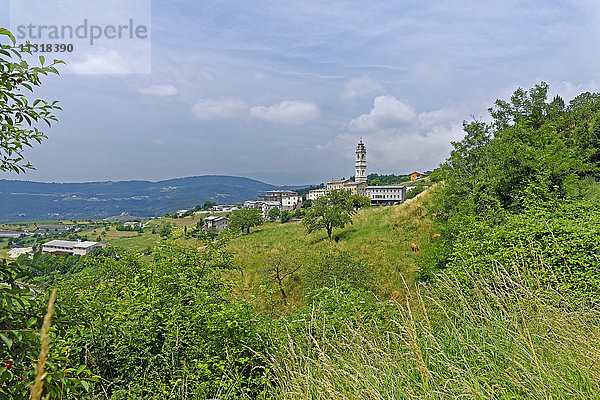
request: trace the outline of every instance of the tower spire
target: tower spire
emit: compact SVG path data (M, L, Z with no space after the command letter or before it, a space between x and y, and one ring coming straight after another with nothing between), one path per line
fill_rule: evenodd
M355 183L367 183L366 172L366 147L363 142L361 137L359 142L356 148L355 175Z

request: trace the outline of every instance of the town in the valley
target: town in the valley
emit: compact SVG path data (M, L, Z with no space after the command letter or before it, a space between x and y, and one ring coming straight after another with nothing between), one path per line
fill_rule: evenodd
M412 186L394 184L390 185L367 185L367 149L361 138L356 147L355 154L355 167L353 179L332 179L321 187L300 193L292 190L274 190L266 191L253 200L247 200L243 204L231 205L214 205L209 210L192 212L196 214L204 214L203 223L204 230L219 233L226 229L230 223L226 213L242 209L255 209L260 210L264 219L269 219L271 210L278 209L277 215L285 211L292 213L301 209L306 201L313 201L330 191L337 190L343 190L369 198L371 206L387 206L399 204L404 202L407 191L412 190ZM46 242L37 248L12 246L11 255L15 257L21 254L39 251L45 254L56 254L85 255L90 253L93 249L108 246L102 242L83 240L70 240L54 239ZM65 225L39 225L34 231L24 230L20 231L0 230L0 238L16 238L37 235L57 234L72 229ZM138 221L127 221L122 223L124 229L131 230L142 229L144 224ZM414 172L409 175L411 182L426 176L418 172ZM182 209L175 212L176 217L188 215L193 211Z

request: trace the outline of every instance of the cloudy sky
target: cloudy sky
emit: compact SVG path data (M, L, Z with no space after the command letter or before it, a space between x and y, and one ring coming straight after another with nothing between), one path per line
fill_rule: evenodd
M368 151L368 173L402 173L432 169L446 158L452 141L462 138L461 121L487 117L487 110L496 98L506 98L518 87L529 88L543 80L549 83L552 96L559 92L567 101L583 91L600 91L600 2L593 0L545 0L484 2L475 0L313 1L173 1L145 1L138 2L136 11L102 7L103 1L89 2L89 9L74 11L68 7L60 12L75 24L86 18L147 21L150 29L146 41L102 41L71 55L60 77L47 77L36 95L59 100L64 110L58 113L59 122L47 131L48 139L25 154L38 170L22 175L0 173L0 178L66 182L100 180L160 179L207 174L243 175L276 184L307 184L353 175L354 146L362 136ZM15 6L8 0L0 0L1 9L13 9L0 17L1 27L15 22ZM38 24L52 24L50 13L33 8L31 20Z

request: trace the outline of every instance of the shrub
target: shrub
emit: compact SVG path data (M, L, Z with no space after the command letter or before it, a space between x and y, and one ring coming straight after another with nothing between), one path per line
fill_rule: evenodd
M255 354L263 345L260 339L260 321L247 303L232 296L232 289L226 281L220 277L220 269L230 265L230 258L218 240L206 243L202 252L196 246L188 247L169 241L155 251L151 262L134 254L122 252L118 258L98 256L94 262L95 272L81 274L62 283L60 294L63 302L67 303L69 312L78 317L78 325L67 333L73 345L85 346L86 351L77 355L90 361L89 365L107 381L102 388L113 398L132 398L161 399L175 394L179 397L200 398L213 398L222 393L229 393L230 397L257 396L264 388L264 369Z

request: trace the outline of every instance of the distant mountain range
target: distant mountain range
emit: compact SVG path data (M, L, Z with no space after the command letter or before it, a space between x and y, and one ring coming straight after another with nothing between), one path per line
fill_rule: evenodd
M48 183L0 179L0 222L12 222L65 219L101 219L125 213L137 217L161 216L179 209L189 209L208 200L223 204L233 204L247 200L256 199L257 195L267 190L272 190L280 188L287 189L292 187L279 187L256 180L242 177L211 175L166 180L157 182L145 181L92 182L84 183Z

